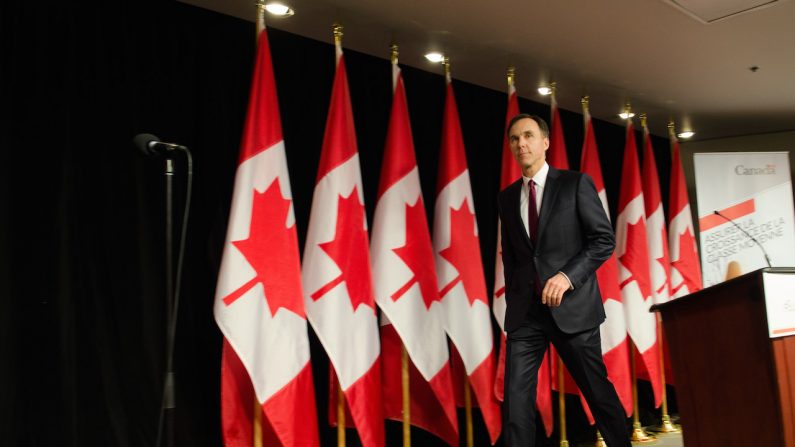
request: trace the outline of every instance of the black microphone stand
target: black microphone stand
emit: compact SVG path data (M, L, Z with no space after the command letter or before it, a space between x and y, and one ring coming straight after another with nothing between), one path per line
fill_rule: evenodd
M175 388L174 357L176 328L177 324L182 271L192 188L192 156L187 147L178 144L161 142L157 137L151 134L142 133L135 136L132 141L145 156L165 155L165 269L167 334L166 339L166 364L155 447L160 447L165 430L167 446L172 447L176 444L175 413L176 409ZM176 151L183 151L186 159L187 175L184 212L182 221L178 256L175 276L173 249L173 188L174 162L171 156Z
M165 378L161 408L161 425L165 424L166 445L170 447L175 446L175 412L176 408L174 382L173 355L175 328L176 320L175 315L177 310L175 306L173 266L173 185L174 167L172 158L165 158L165 165L165 253L166 289L167 345ZM159 447L161 431L158 430L157 446Z
M167 327L166 350L166 364L163 391L156 443L156 447L160 447L164 432L167 446L172 447L176 444L176 410L175 387L174 356L181 284L181 275L183 264L187 229L192 189L192 157L190 151L184 146L173 145L175 150L183 151L185 155L187 164L187 175L185 205L181 228L178 257L175 276L173 249L173 187L174 165L173 159L168 156L165 160L166 201L165 206L165 233L166 307Z
M749 233L740 226L733 220L714 209L714 214L718 215L727 221L731 223L737 228L744 234L760 248L763 254L768 267L772 269L772 264L768 255L762 244Z

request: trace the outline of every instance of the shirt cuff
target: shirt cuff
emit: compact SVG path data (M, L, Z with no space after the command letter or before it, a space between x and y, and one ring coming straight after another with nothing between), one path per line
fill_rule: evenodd
M558 272L561 274L562 274L569 284L569 290L574 290L573 284L572 283L568 276L563 272L561 271Z

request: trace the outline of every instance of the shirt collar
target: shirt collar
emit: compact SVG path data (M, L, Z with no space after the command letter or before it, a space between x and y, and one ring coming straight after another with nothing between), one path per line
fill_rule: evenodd
M549 165L545 162L541 169L538 171L532 179L535 183L539 187L544 188L548 174L549 170ZM522 175L523 184L526 188L531 178Z

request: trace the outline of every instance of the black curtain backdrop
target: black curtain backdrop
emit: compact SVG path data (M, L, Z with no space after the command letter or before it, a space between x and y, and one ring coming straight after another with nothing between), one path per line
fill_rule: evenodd
M164 160L144 157L132 147L131 137L145 131L190 147L194 155L194 196L189 223L176 351L177 445L220 446L219 379L221 336L212 315L215 284L224 239L255 50L255 24L175 2L24 5L5 2L0 7L0 105L5 111L1 124L0 212L0 437L3 445L154 446L163 378L165 351L164 211ZM300 243L306 232L333 77L334 57L329 20L329 40L323 43L273 29L269 29ZM496 199L507 94L454 80L474 195L487 286L492 287L496 236ZM390 66L386 41L383 59L346 50L368 219L372 222L391 97ZM432 220L445 82L439 66L435 73L403 66L418 163L428 214ZM613 220L616 211L625 129L596 119L594 123ZM334 445L336 435L327 425L327 357L310 330L319 419L324 445ZM582 114L561 110L571 168L578 169L583 133ZM666 208L670 158L667 140L653 137ZM570 442L590 437L576 399L570 401ZM179 228L186 164L177 159L175 228ZM520 110L549 117L549 106L521 98ZM390 422L386 426L390 445L400 445L400 426ZM414 429L415 445L437 445L436 438ZM480 419L475 420L476 445L487 445L487 437ZM518 74L520 91L530 91L527 79ZM349 431L349 444L358 445L353 431ZM503 73L505 66L483 68Z

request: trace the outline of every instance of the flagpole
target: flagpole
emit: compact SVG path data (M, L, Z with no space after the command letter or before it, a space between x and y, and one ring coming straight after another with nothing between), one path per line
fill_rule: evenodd
M338 447L345 447L346 442L345 423L345 395L341 384L338 377L337 384L338 391L337 402L337 443ZM336 22L332 26L332 30L335 44L336 58L335 64L338 65L341 53L341 49L343 32L343 27L340 23Z
M471 400L470 387L468 377L464 381L464 389L465 409L466 431L466 443L467 447L473 447L473 432L472 411Z
M262 409L255 394L253 402L252 434L254 447L263 447L262 428L262 418L263 414ZM265 28L265 11L264 4L261 0L256 2L257 12L255 46L256 48L259 37Z
M646 433L642 427L639 418L639 407L637 387L637 376L635 355L636 347L634 343L630 339L630 355L632 387L633 407L633 429L631 437L631 442L634 444L652 444L657 442L657 439L653 436Z
M583 116L585 132L587 132L588 123L590 114L589 113L589 95L585 94L581 99L581 104L583 112ZM596 433L596 438L595 447L607 447L607 446L600 432L597 428ZM580 169L583 170L582 166Z
M466 437L467 447L473 447L473 430L472 413L470 388L468 377L464 381L465 416L466 432ZM442 63L444 71L446 83L451 81L451 70L449 57L445 56Z
M608 447L602 436L600 431L597 428L596 433L596 438L595 447Z
M637 348L631 338L632 337L628 337L630 342L630 356L631 378L632 388L633 410L633 430L631 436L631 442L638 444L649 444L656 443L657 439L653 436L648 434L643 430L639 417L639 407L637 387L637 372L635 354ZM631 122L631 106L628 100L625 105L624 112L628 115L626 119L628 129ZM645 123L645 114L640 117Z
M586 131L587 131L587 127L589 116L589 95L586 94L581 98L581 102L583 113L584 126L586 127Z
M262 430L262 410L255 395L253 402L253 425L252 429L253 445L255 447L263 447Z
M257 9L256 32L256 40L265 28L265 13L266 13L264 0L258 0L254 3L256 3Z
M401 373L402 395L402 404L403 416L402 423L403 445L405 447L411 447L410 417L410 397L409 364L409 360L407 351L405 345L401 343Z
M661 420L660 425L649 429L661 435L676 434L682 432L681 426L672 422L668 410L666 386L663 342L663 324L661 314L657 313L658 332L657 337L659 346L660 368L660 374L662 386L662 397ZM671 119L668 124L668 129L671 153L673 152L674 142L676 137L675 132L674 123Z
M403 447L411 447L411 433L410 426L411 422L410 409L410 388L409 365L409 356L405 344L401 343L401 374L402 396L402 423ZM390 46L390 57L393 67L397 66L399 53L397 44L393 42ZM395 71L393 68L393 90L394 90L397 79L394 75Z
M560 438L559 447L570 447L567 439L565 393L565 384L563 370L564 366L561 358L558 355L558 365L557 372L559 400L559 416Z
M565 389L564 366L561 358L558 356L557 378L558 382L559 416L560 437L559 444L560 447L568 447L569 445L567 438L566 421ZM551 82L550 85L551 93L550 97L551 105L550 127L554 126L552 121L555 119L554 110L552 110L552 105L556 103L556 82Z
M346 424L345 409L345 395L341 383L337 379L337 388L338 392L337 399L337 443L338 447L345 447L346 443L345 422Z

